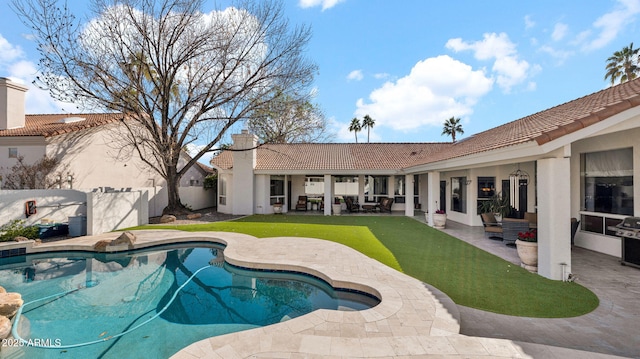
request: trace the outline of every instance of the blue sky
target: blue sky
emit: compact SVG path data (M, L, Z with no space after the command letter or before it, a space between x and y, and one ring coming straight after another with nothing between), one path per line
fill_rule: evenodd
M317 91L316 100L329 120L334 142L355 142L354 135L347 130L352 118L368 114L377 121L371 133L371 142L436 142L450 140L441 135L443 121L452 116L460 117L467 136L606 88L609 84L604 78L606 59L614 52L635 41L640 48L638 16L640 12L640 0L432 1L412 0L285 0L285 14L292 24L309 24L314 32L306 55L318 64L319 72L314 85ZM29 29L22 25L8 5L9 0L1 0L0 8L0 76L22 80L26 85L32 82L37 68L38 56L34 43L28 39ZM27 100L27 113L46 113L75 111L75 106L56 103L38 89L30 89ZM212 11L214 1L207 1L203 11ZM360 143L366 139L366 130L358 135Z

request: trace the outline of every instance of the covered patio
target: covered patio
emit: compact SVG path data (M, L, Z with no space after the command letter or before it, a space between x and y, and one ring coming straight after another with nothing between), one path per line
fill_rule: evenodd
M458 305L460 316L461 334L514 340L628 357L640 357L640 340L637 335L637 326L640 310L640 269L620 265L620 258L574 246L571 248L572 270L576 282L588 288L598 296L600 303L595 311L579 317L558 319L517 317L487 312ZM521 265L515 247L505 245L500 241L486 238L482 227L476 227L448 221L444 232L515 264ZM536 357L550 357L551 353L545 352L543 347ZM415 215L416 220L425 222L424 215Z

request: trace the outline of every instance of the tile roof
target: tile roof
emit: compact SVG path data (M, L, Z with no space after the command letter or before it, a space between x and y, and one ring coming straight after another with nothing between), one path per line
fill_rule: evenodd
M395 170L406 167L416 162L424 161L434 154L452 145L448 143L363 143L359 144L347 143L300 143L298 144L266 144L257 148L257 165L256 170ZM232 169L232 151L224 151L212 160L212 165L222 169Z
M471 136L453 144L451 148L430 158L428 163L479 153L532 141L536 141L539 146L601 121L630 108L640 105L640 79L636 79L583 97L522 118Z
M25 126L21 128L10 129L4 130L0 130L0 137L21 136L36 136L51 137L67 133L71 133L85 129L101 126L110 123L115 122L123 118L122 113L92 113L90 114L52 114L30 115L25 115ZM76 122L65 123L59 122L63 119L69 117L78 117L85 118L85 120Z
M397 170L415 165L426 164L488 151L534 141L541 145L601 121L630 108L640 105L640 79L635 79L525 117L468 137L455 143L403 143L341 144L271 144L260 147L257 152L257 170L369 170L380 169ZM227 151L212 159L212 165L224 169L232 168L232 153Z

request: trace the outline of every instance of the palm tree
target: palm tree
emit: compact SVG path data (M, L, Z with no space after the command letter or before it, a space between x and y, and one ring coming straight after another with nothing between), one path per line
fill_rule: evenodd
M349 128L350 133L352 130L355 134L355 138L357 144L358 143L357 136L357 132L361 131L362 127L361 123L360 123L359 119L354 117L351 122Z
M464 132L461 124L460 123L460 118L451 117L451 118L444 122L444 124L442 134L443 135L451 136L452 138L452 142L456 142L456 133L464 134Z
M371 118L368 114L364 116L362 124L362 128L366 128L368 132L367 133L367 143L369 143L370 133L370 129L374 127L375 123L375 119Z
M611 85L614 85L617 79L620 78L620 83L625 82L636 78L640 69L638 66L638 53L640 49L633 49L633 42L631 42L629 46L622 49L622 50L614 52L613 56L612 56L607 59L606 72L604 79L606 80L610 77Z

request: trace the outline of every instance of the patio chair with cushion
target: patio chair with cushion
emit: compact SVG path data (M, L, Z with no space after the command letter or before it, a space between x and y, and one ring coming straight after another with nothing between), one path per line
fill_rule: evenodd
M483 213L479 216L481 216L485 234L487 238L491 238L502 239L503 235L503 230L501 226L497 221L493 213Z
M530 229L537 228L537 213L529 212L525 212L524 215L524 219L526 219L529 223L529 225Z
M298 200L296 204L296 211L298 211L302 210L303 211L307 211L307 204L308 200L307 196L299 196Z
M515 244L515 242L518 238L518 233L525 232L529 230L529 220L525 219L503 218L502 224L503 236L503 243L507 244Z
M358 203L354 203L351 197L345 197L345 202L347 209L347 211L352 212L359 212L360 210L360 206Z
M384 212L391 213L391 208L394 201L394 199L392 198L386 197L382 197L380 200L379 208L381 212Z

